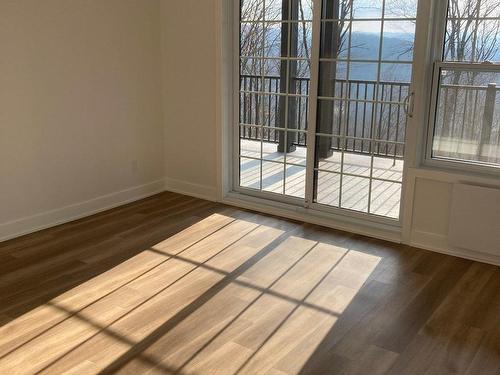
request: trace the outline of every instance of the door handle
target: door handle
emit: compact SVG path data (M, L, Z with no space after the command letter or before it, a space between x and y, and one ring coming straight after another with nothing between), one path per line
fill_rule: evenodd
M412 118L413 116L413 111L414 99L413 101L414 96L414 92L412 91L405 97L404 102L404 110L407 116L407 117Z

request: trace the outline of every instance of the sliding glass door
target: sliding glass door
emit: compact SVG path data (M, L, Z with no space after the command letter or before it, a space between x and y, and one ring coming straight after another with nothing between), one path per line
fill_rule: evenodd
M311 73L312 18L313 12L312 1L286 0L242 0L241 5L240 54L239 146L240 156L239 185L244 188L304 199L305 193L307 146L307 133Z
M417 0L242 0L240 9L239 98L239 116L236 135L238 169L235 178L236 189L246 193L331 211L355 212L395 220L399 218L402 186L407 118L411 100L411 83Z

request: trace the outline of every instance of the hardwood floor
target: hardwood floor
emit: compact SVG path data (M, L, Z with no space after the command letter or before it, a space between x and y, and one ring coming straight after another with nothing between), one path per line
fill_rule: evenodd
M94 373L173 374L500 374L500 268L310 225L254 213L171 193L165 193L94 216L0 244L0 373L90 374Z

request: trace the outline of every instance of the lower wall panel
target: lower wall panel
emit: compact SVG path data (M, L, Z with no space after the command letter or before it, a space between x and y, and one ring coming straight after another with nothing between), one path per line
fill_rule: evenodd
M169 178L165 178L165 190L168 191L191 196L194 197L211 201L217 201L217 189L214 187L198 184L180 180Z
M164 180L159 180L147 184L134 187L95 198L84 202L80 202L72 205L5 223L0 223L0 241L6 240L78 219L103 211L157 194L165 190L165 185Z

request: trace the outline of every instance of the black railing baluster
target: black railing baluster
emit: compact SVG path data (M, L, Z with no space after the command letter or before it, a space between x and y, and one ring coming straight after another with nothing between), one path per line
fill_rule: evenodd
M296 122L297 120L297 127L296 125L297 130L301 130L301 126L302 106L302 96L298 96L300 97L297 97L298 102L297 105L297 117ZM302 81L297 79L298 91L297 91L299 95L302 95ZM300 145L300 133L297 133L296 140L297 141L293 144Z
M332 144L333 148L339 150L341 143L338 137L342 125L345 129L345 135L350 138L344 145L347 151L364 154L371 153L372 142L365 139L376 139L376 144L375 154L402 158L404 149L394 144L394 152L388 143L393 140L399 142L404 135L406 124L406 118L401 110L401 105L398 105L397 113L391 113L395 104L388 103L389 111L386 125L384 120L386 105L378 104L380 111L379 118L374 117L376 102L382 100L385 96L385 90L390 90L389 101L392 102L397 97L400 104L405 90L410 86L406 83L388 82L379 82L381 97L376 99L376 82L372 81L351 80L345 81L340 80L336 82L342 94L345 90L356 94L355 102L342 100L338 101L338 105L334 107L335 128L333 134L337 136ZM279 143L279 135L277 131L279 116L280 76L264 76L263 87L259 87L258 82L262 82L262 77L247 75L240 75L241 89L240 118L243 124L252 124L265 125L266 129L253 126L245 126L241 128L241 137L245 139L256 140L260 137L267 142ZM307 129L309 118L309 98L310 82L309 78L296 78L297 84L297 99L298 105L297 118L289 120L298 122L297 129L302 131L297 134L295 145L306 147L306 138L303 132ZM381 148L379 141L385 139L387 143L385 148ZM370 108L372 121L367 121L367 112ZM341 116L344 111L348 111L345 117Z
M358 111L359 103L360 102L356 101L355 106L355 112L354 125L354 129L353 136L355 137L353 140L353 150L351 151L357 151L356 148L357 129L358 115ZM358 84L356 84L356 98L359 98L359 89L360 85Z
M244 106L243 119L243 123L248 123L248 116L247 118L248 112L248 106L247 101L246 99L248 94L245 91L242 95L244 99ZM244 79L243 83L244 87L244 90L247 91L248 87L248 77L245 76ZM244 138L248 138L247 135L247 131L246 127L243 127L243 130Z
M267 123L269 128L265 131L267 131L267 141L269 142L271 139L271 114L271 97L270 95L271 94L267 95L268 99L267 116ZM269 78L268 91L270 93L272 92L272 78Z
M365 82L364 85L364 98L363 107L362 134L361 146L361 150L362 154L364 152L365 144L364 138L365 138L366 115L367 103L368 93L367 95L368 87L368 83Z
M401 104L398 104L397 109L396 131L394 141L398 142L399 140L399 129L401 121ZM398 102L399 103L403 102L402 101L402 85L399 85ZM394 163L397 156L397 153L398 145L396 142L394 145Z
M389 141L390 134L391 130L391 123L392 111L393 91L394 85L392 85L390 86L389 111L387 129L386 140ZM389 155L389 151L388 147L389 143L387 142L385 146L385 155L387 156Z
M380 100L380 111L379 122L377 128L377 141L380 141L381 137L381 130L383 121L383 117L384 105L382 102L384 101L385 91L385 86L382 82L381 87L381 92L382 94ZM377 142L377 150L376 154L380 156L380 142Z
M306 92L307 94L305 102L306 102L305 115L304 126L304 130L307 130L309 115L309 98L308 94L309 94L310 81L308 80L306 80ZM302 145L306 146L306 138L304 135L304 141L303 139L304 144Z

